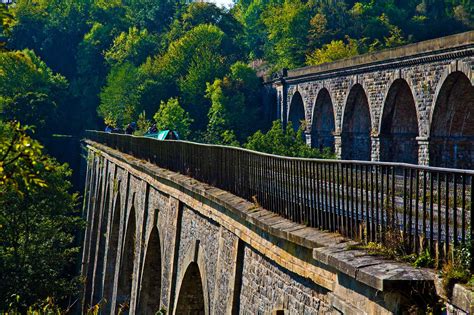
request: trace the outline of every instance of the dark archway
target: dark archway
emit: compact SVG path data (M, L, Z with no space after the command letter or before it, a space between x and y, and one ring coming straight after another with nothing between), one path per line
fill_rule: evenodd
M132 205L129 216L126 228L125 239L122 252L118 280L117 288L116 309L121 308L123 313L128 313L128 308L130 305L131 294L133 279L133 271L135 255L136 226L135 217L135 210Z
M97 243L96 241L99 233L100 223L99 225L100 207L102 196L102 192L101 187L104 180L102 174L102 169L99 165L99 170L96 175L100 178L95 181L96 185L94 189L94 195L98 197L92 202L91 210L92 214L90 217L92 222L89 233L88 251L87 266L87 272L85 290L86 296L85 294L84 305L87 306L91 306L93 303L91 294L94 290L93 285L94 285L93 280L96 256Z
M312 147L317 148L320 150L323 150L323 148L330 148L331 151L334 152L334 137L333 133L335 129L333 106L330 95L327 89L323 88L318 94L315 104L312 121L311 136L311 141Z
M447 77L440 90L437 98L431 123L430 142L430 165L435 166L468 169L474 169L474 89L468 77L463 72L454 72Z
M296 131L300 128L301 124L302 121L305 120L305 110L303 100L300 93L299 92L295 92L292 98L290 105L288 120L288 121L292 123L292 128Z
M198 315L205 314L205 306L203 288L202 281L199 269L198 264L194 262L189 265L187 269L180 288L176 310L176 314L185 315Z
M342 144L342 159L351 160L371 160L371 139L370 135L371 129L371 122L370 111L367 97L363 88L360 84L356 84L352 88L347 99L347 101L344 112L341 138Z
M109 236L107 249L107 253L106 264L104 268L105 273L104 276L104 281L103 296L107 301L106 313L110 312L112 294L113 290L114 278L115 271L117 258L118 242L120 225L121 211L121 199L120 192L118 192L115 201L115 205L113 213L112 212L113 217L109 232Z
M100 226L98 234L99 241L97 259L97 267L95 273L92 303L93 304L99 303L102 298L103 281L104 271L104 263L105 257L104 257L106 241L106 236L107 222L110 209L110 187L107 181L105 189L106 191L103 209L102 209Z
M415 102L408 83L402 79L397 79L392 84L387 95L383 110L380 131L380 161L401 162L414 164L418 164L418 146L416 138L418 135L418 122Z
M148 242L143 273L140 294L140 299L138 307L138 314L153 315L158 311L160 306L161 288L161 252L158 229L155 226L152 231Z

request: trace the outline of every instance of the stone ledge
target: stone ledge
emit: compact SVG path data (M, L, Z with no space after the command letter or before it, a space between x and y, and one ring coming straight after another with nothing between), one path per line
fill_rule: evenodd
M452 295L449 299L443 287L442 281L443 279L439 276L435 276L435 283L437 295L441 297L445 301L447 301L447 305L450 309L451 314L474 314L474 291L464 285L460 284L455 284L452 291Z
M348 250L346 246L354 242L350 242L343 244L332 244L325 247L313 249L313 258L333 267L337 270L356 279L357 280L371 287L381 291L398 288L408 284L413 285L417 285L418 283L429 282L433 283L435 276L431 270L415 268L407 264L400 263L377 256L368 255L366 251L362 250Z
M366 314L368 313L364 311L352 305L351 305L345 301L340 297L333 293L329 293L329 301L332 306L333 307L339 312L342 314L347 315L359 315Z
M206 199L226 209L245 222L245 225L252 225L258 229L260 235L267 233L273 236L312 250L313 259L337 271L345 274L368 286L380 291L402 287L408 285L415 285L425 282L434 283L434 273L428 270L414 268L408 265L368 255L364 250L348 250L347 246L355 243L346 239L339 234L326 232L287 220L274 213L256 206L252 203L223 190L213 187L184 175L160 168L154 164L144 161L101 144L88 140L84 141L93 149L101 151L130 166L140 172L146 174L154 179L176 186L183 193L194 192L202 204ZM302 274L306 273L301 269Z
M315 66L310 66L289 70L285 80L290 80L318 74L320 74L357 67L394 62L401 60L407 60L408 57L417 58L432 58L438 54L442 54L449 53L458 49L468 48L468 50L472 50L472 46L474 42L474 30L462 33L433 39L376 52L355 56L350 58ZM271 83L270 79L265 83Z
M460 309L468 314L474 314L474 292L468 288L463 285L457 284L455 284L453 289L453 293L450 302L453 305L457 308Z

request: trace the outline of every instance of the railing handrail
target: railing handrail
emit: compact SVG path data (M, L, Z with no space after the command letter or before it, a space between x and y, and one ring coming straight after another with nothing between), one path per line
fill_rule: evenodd
M403 163L315 159L279 156L236 147L206 144L177 140L162 141L146 137L87 130L86 136L92 140L175 172L187 175L197 180L236 195L290 220L313 227L340 233L350 238L367 242L379 242L391 247L397 242L403 246L405 253L420 253L425 247L436 253L439 260L449 256L453 248L468 245L474 256L474 247L469 244L474 238L474 215L470 215L474 207L474 171L416 165Z
M438 167L398 162L366 161L358 160L329 159L294 157L283 156L252 150L246 148L222 145L214 144L209 144L183 140L160 140L148 137L117 133L110 133L102 131L92 130L86 130L86 137L88 133L94 133L106 135L111 134L118 136L139 138L143 138L152 141L163 141L179 143L185 143L198 146L207 147L213 147L241 151L257 155L287 160L302 161L309 161L329 163L344 164L366 165L375 166L383 166L400 167L412 169L416 169L422 171L426 171L446 173L454 173L460 175L465 175L474 176L474 170Z

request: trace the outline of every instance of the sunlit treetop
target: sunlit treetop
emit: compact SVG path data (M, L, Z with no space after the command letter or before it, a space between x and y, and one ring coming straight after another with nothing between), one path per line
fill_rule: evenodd
M12 187L17 190L21 195L25 191L19 188L24 187L28 190L33 185L45 187L46 183L41 176L41 172L51 170L53 166L50 161L42 152L43 147L39 142L31 138L29 134L32 130L32 127L21 126L19 122L0 122L0 187Z

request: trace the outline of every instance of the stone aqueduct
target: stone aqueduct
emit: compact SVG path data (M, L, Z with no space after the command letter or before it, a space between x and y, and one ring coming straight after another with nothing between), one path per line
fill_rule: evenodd
M265 83L277 106L277 116L284 122L290 121L297 128L302 120L306 121L306 142L316 148L331 147L341 159L401 162L436 166L474 169L474 31L371 54L364 55L333 63L282 72L278 77Z
M159 309L168 314L384 314L400 313L414 307L424 309L431 298L438 299L433 274L399 263L371 256L360 250L348 250L348 244L354 244L337 235L292 222L241 198L183 175L162 169L151 163L88 140L88 163L84 214L88 223L83 244L82 271L84 281L83 312L98 304L102 314L155 314ZM460 300L461 307L469 305L469 301Z
M169 314L375 314L401 313L411 307L425 308L430 296L437 300L439 294L434 275L419 269L373 257L359 250L347 250L347 241L334 234L330 234L289 221L252 203L183 175L162 169L153 164L91 141L87 141L88 151L84 215L88 223L83 244L82 273L84 280L83 309L99 304L102 313L154 314L160 309ZM278 107L274 115L297 124L303 119L307 120L306 140L315 147L333 147L339 158L396 161L473 169L474 163L474 91L474 32L471 32L321 66L294 70L266 83L267 96L274 96ZM472 302L457 298L455 293L451 305L467 310Z

